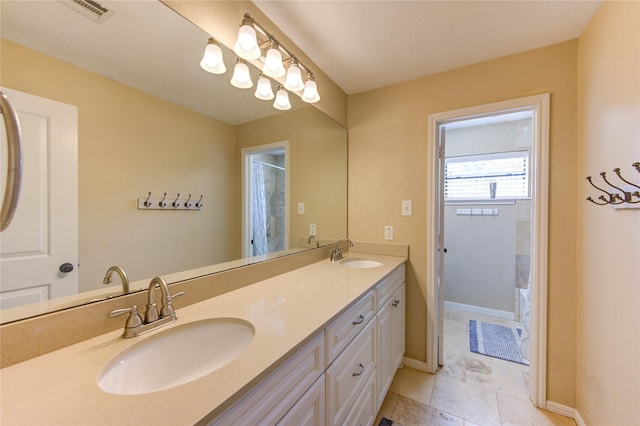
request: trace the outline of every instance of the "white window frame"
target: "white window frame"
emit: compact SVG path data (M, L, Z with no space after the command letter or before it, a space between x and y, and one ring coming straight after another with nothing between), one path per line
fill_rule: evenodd
M487 161L509 158L526 158L526 163L524 172L526 180L526 193L521 196L498 196L491 198L489 192L488 185L487 186L487 196L447 198L447 179L445 171L445 204L475 204L480 203L485 204L513 204L515 200L526 199L530 199L531 193L530 187L531 183L530 168L530 155L528 150L525 149L503 152L480 154L463 156L449 157L445 158L445 167L453 163ZM500 176L479 174L479 175L470 177L471 179L475 178L485 180L487 185L492 180L500 181Z

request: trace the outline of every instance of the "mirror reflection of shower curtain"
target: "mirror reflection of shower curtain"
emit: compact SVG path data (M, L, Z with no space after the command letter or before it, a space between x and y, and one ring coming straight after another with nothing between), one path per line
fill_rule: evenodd
M266 208L266 199L263 165L253 161L251 166L253 177L252 182L253 186L252 191L253 196L251 200L252 206L252 222L253 234L252 238L253 244L253 255L260 255L268 253L267 237Z

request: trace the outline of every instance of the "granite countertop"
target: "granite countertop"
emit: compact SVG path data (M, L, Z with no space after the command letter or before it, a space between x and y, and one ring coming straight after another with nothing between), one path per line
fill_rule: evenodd
M168 425L194 424L213 411L221 411L264 377L312 336L390 272L405 262L407 258L350 252L344 258L366 258L382 262L382 266L365 269L346 268L339 263L324 260L186 307L181 307L179 298L174 302L178 319L175 323L139 337L128 339L121 338L122 330L111 332L0 370L0 425L103 424L113 425L140 424ZM218 318L242 318L255 326L255 338L239 356L223 367L197 380L169 389L141 395L118 395L107 393L98 387L97 378L102 368L121 351L134 344L172 327L203 319Z

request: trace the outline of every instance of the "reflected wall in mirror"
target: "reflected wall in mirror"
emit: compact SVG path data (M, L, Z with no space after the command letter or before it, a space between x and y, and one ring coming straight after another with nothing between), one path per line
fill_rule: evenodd
M45 312L85 303L107 292L114 296L121 290L117 277L109 288L102 283L106 269L115 264L124 267L134 288L145 288L149 278L160 274L173 282L268 258L262 257L240 261L242 242L242 148L287 140L289 148L288 236L286 250L271 256L279 256L305 248L311 222L316 224L320 240L331 240L346 236L347 131L325 115L291 95L293 109L284 113L273 109L270 102L254 99L252 90L240 90L228 84L236 57L223 46L227 70L225 75L211 75L198 66L209 35L157 1L103 2L116 11L103 23L95 23L57 2L2 1L1 86L77 107L78 223L78 258L66 260L77 267L63 279L75 276L80 294L32 306L3 310L2 323ZM136 200L149 194L158 199L166 192L169 206L179 193L181 198L203 196L201 210L186 211L138 210ZM3 301L14 289L14 281L3 274L0 282ZM2 253L3 265L21 256ZM305 202L305 214L298 214L298 202ZM24 168L34 168L34 163L26 156ZM49 287L41 296L46 299L52 293Z

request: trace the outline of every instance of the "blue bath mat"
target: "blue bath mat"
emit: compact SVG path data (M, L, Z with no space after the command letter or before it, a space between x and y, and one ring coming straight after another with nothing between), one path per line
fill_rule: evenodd
M520 343L523 330L519 328L470 320L469 327L470 351L476 353L508 361L525 365L530 364L520 356Z

